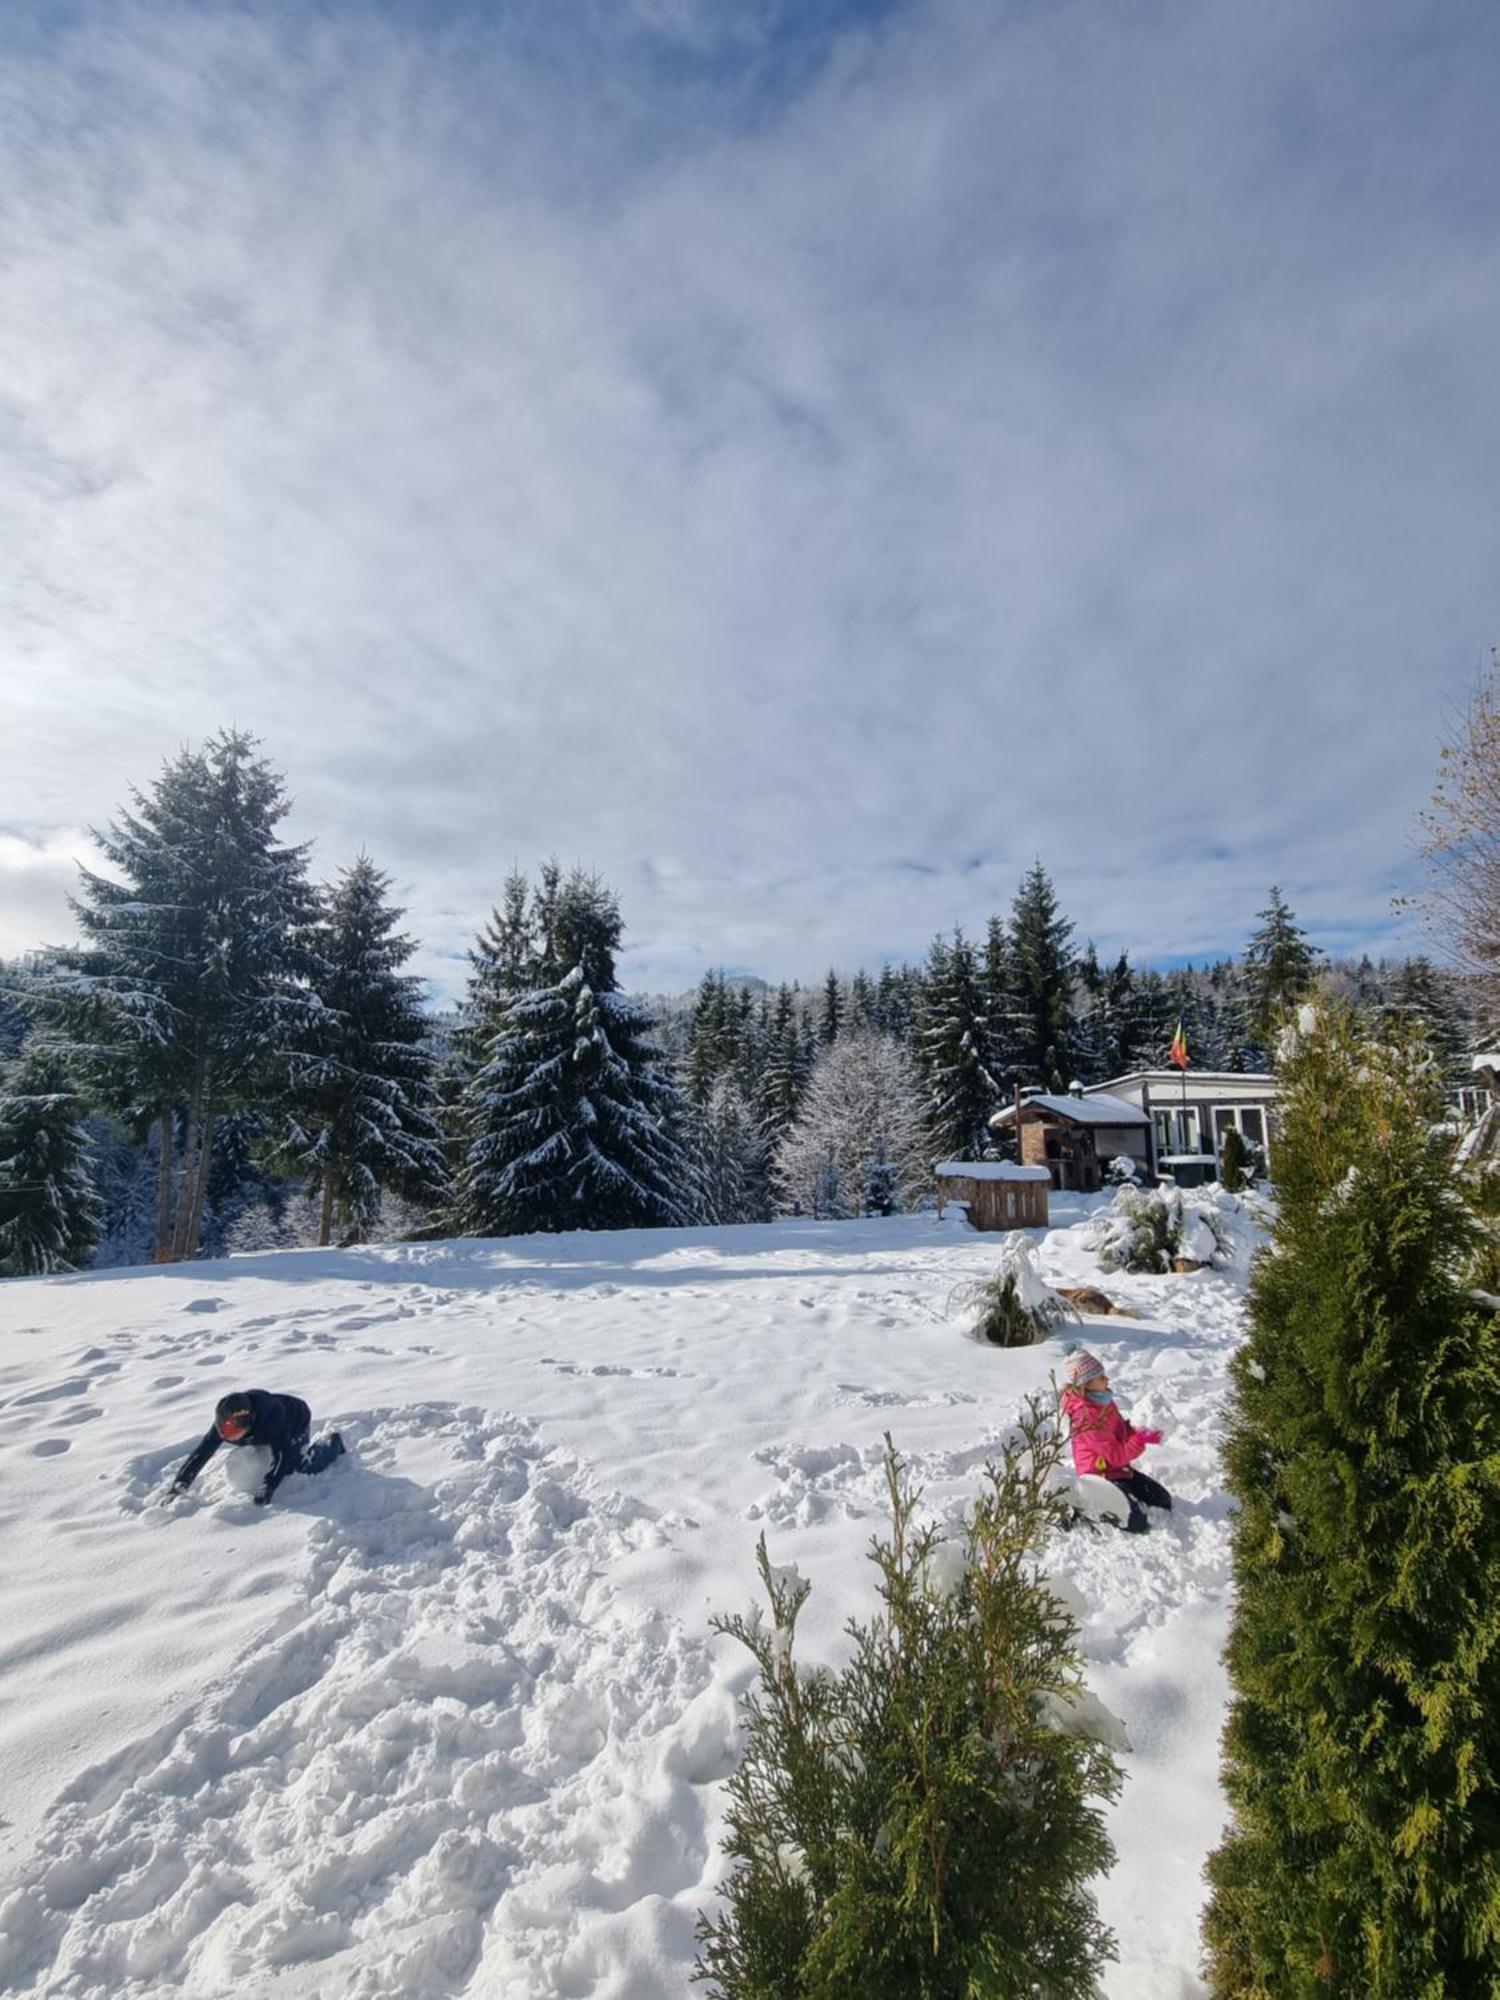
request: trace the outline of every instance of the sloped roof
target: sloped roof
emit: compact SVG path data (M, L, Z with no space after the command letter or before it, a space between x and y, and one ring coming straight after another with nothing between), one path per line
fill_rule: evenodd
M1097 1126L1147 1126L1151 1122L1147 1113L1123 1099L1097 1093L1086 1097L1044 1094L1032 1095L1023 1099L1022 1109L1036 1107L1074 1124ZM994 1114L989 1122L992 1126L1014 1122L1015 1106L1006 1106Z
M946 1161L935 1166L934 1172L937 1177L970 1179L976 1181L1024 1181L1051 1180L1050 1170L1044 1166L1022 1166L1008 1162L978 1162Z

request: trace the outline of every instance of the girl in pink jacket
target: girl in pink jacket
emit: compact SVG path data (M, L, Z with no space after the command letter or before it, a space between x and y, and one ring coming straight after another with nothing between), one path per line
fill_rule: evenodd
M1062 1393L1061 1406L1068 1422L1076 1471L1106 1477L1123 1490L1129 1509L1127 1532L1142 1533L1148 1530L1147 1506L1171 1510L1171 1495L1157 1482L1135 1468L1135 1462L1148 1446L1162 1442L1161 1432L1132 1426L1115 1403L1106 1371L1094 1355L1080 1351L1070 1358L1067 1370L1068 1385Z

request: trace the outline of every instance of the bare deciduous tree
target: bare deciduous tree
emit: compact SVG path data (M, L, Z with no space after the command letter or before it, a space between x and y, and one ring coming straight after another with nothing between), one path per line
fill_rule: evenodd
M1480 1004L1492 1027L1500 1017L1500 656L1498 652L1441 747L1438 779L1430 806L1420 817L1419 850L1428 868L1428 887L1421 899L1429 927L1449 960L1482 977Z

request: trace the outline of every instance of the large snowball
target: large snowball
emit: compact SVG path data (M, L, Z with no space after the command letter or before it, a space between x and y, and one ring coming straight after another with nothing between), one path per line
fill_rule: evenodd
M258 1491L270 1469L273 1456L268 1446L243 1445L230 1448L227 1455L226 1476L230 1488L243 1494L253 1494Z

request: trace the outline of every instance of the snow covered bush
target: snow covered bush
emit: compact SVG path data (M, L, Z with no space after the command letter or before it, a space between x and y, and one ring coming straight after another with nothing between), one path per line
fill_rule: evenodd
M1476 1234L1442 1138L1432 1130L1441 1089L1420 1042L1371 1042L1350 1010L1326 1010L1300 1035L1283 1068L1277 1211L1270 1250L1253 1265L1249 1337L1236 1360L1225 1460L1234 1513L1235 1614L1227 1654L1233 1700L1224 1739L1229 1831L1208 1865L1212 1894L1205 1924L1210 1990L1222 2000L1316 1992L1337 2000L1436 2000L1500 1992L1500 1709L1494 1695L1500 1652L1500 1459L1500 1340L1495 1313L1465 1291L1464 1264Z
M974 1312L973 1337L1001 1347L1027 1346L1048 1337L1061 1323L1079 1318L1075 1310L1043 1280L1037 1267L1034 1248L1027 1238L1017 1233L1005 1239L993 1274L956 1289L954 1300L959 1307Z
M1175 1215L1162 1193L1126 1186L1120 1188L1107 1209L1099 1210L1088 1227L1088 1240L1104 1271L1162 1272L1170 1269L1178 1241Z
M1108 1208L1099 1211L1090 1224L1088 1240L1105 1272L1160 1273L1171 1271L1178 1259L1222 1268L1232 1260L1232 1234L1224 1219L1221 1202L1207 1192L1195 1195L1173 1188L1145 1189L1127 1185L1120 1188Z
M895 1038L872 1032L844 1034L819 1057L796 1120L779 1145L773 1175L784 1211L828 1220L912 1208L929 1192L931 1164L920 1091L909 1059Z
M914 1519L919 1498L887 1438L891 1533L871 1549L880 1573L881 1610L867 1623L852 1623L853 1656L838 1673L807 1668L795 1658L796 1626L810 1586L771 1564L762 1538L757 1561L770 1608L716 1622L752 1653L760 1684L745 1701L745 1757L729 1784L727 1849L733 1864L720 1914L700 1918L698 1976L724 2000L904 2000L1040 1994L1097 1995L1101 1964L1115 1952L1086 1885L1112 1859L1100 1807L1117 1793L1120 1775L1107 1748L1088 1731L1073 1616L1038 1571L1035 1552L1063 1511L1047 1488L1060 1446L1039 1406L1031 1403L969 1512L957 1547Z

